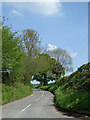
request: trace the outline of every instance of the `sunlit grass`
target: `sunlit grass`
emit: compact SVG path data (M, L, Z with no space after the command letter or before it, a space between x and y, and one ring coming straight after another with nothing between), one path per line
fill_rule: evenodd
M58 108L70 110L76 111L80 113L86 113L90 114L90 110L89 101L90 97L89 99L90 93L90 92L79 92L79 91L68 93L70 94L67 93L66 95L64 92L60 92L59 90L59 93L57 89L55 93L56 99L55 103Z
M4 104L12 101L15 100L25 97L31 94L32 92L32 87L28 85L23 85L25 84L21 83L18 82L13 85L15 86L11 86L3 84L2 85L2 104Z

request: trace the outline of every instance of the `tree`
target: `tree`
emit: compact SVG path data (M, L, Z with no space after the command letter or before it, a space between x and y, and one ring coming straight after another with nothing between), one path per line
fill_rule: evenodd
M22 55L23 57L21 50L22 45L21 47L20 44L21 42L19 37L16 36L17 32L13 32L10 30L12 29L7 26L3 26L5 25L3 23L2 30L2 82L5 83L9 84L19 80L23 79L23 65L22 58L23 60Z
M37 56L40 52L40 43L41 43L39 34L34 30L30 29L25 29L27 30L23 30L23 36L22 36L25 48L25 53L26 51L27 55L34 57Z
M72 63L72 60L70 54L65 50L59 48L51 51L48 51L48 55L49 54L51 58L55 58L62 66L63 67L65 68L65 72L72 71L72 65L71 67Z
M39 73L41 72L38 73L34 75L32 80L35 80L40 82L40 85L44 85L44 77L43 73Z
M51 69L52 74L55 74L57 79L63 75L65 74L65 68L57 61L53 58L51 58L51 63L50 61Z
M1 77L2 75L1 76L2 72L1 74L2 68L2 21L0 16L0 84L2 80L1 78L3 77Z
M43 85L46 85L48 83L47 78L47 73L50 69L50 59L51 59L49 55L47 54L41 53L43 54L39 54L38 58L37 56L38 65L37 70L38 68L37 72L38 70L39 74L43 76L43 79L40 81L43 81Z
M52 58L47 54L43 54L45 53L41 54L37 57L38 65L38 67L36 67L40 69L38 70L39 72L38 73L34 75L33 80L36 80L40 82L41 84L46 85L47 85L47 84L50 80L54 81L52 80L57 80L59 76L60 78L65 72L64 66L63 68L62 66L59 62Z
M26 82L27 80L27 83L31 81L30 80L32 79L33 74L36 74L37 72L37 64L38 64L36 60L36 57L39 55L40 51L40 44L41 40L40 42L40 37L38 33L34 30L28 29L24 30L23 31L22 39L23 41L23 45L25 49L24 48L25 53L24 60L25 70L24 77Z

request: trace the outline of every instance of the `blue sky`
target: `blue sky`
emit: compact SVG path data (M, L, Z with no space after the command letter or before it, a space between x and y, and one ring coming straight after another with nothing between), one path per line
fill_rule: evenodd
M2 3L2 16L4 16L9 19L9 20L5 23L9 25L11 24L12 25L14 30L19 30L20 32L23 30L28 28L36 30L40 35L42 39L42 44L43 46L47 44L48 48L48 49L52 49L59 48L65 49L69 51L72 57L73 61L73 67L74 71L77 70L78 67L88 62L88 3L86 2L65 2L59 3L61 2L54 3L56 2L50 3L51 2L43 3L34 3L28 2L22 3L16 2L18 3L12 3L6 2L8 3Z

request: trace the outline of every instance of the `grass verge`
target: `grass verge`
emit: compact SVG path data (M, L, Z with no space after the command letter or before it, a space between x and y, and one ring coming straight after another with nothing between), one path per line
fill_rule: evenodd
M13 86L2 84L2 105L12 101L17 100L24 97L28 96L28 95L32 94L33 90L32 92L32 86L26 85L22 84L24 83L16 82Z
M89 116L90 112L89 99L90 99L89 96L90 93L87 92L77 91L69 93L60 92L59 90L59 93L57 89L55 92L55 104L57 108L68 110L78 112L76 113L88 114Z
M89 103L90 97L90 92L82 91L73 91L67 90L69 91L62 90L63 86L58 86L58 84L51 84L53 85L49 85L41 87L40 88L40 89L47 90L53 93L54 93L55 97L55 105L58 110L64 110L68 111L66 110L72 111L77 113L90 115L90 101Z

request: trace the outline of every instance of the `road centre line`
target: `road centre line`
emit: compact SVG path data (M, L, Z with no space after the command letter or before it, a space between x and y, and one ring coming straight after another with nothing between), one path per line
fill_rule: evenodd
M21 112L25 111L27 108L31 106L31 104L28 105L28 106L24 108Z
M22 112L26 110L27 108L31 106L31 104L30 104L22 110ZM36 100L34 101L36 102L41 99L39 98ZM41 97L43 97L44 93L44 91L42 95ZM33 95L34 94L30 95L33 96Z
M43 97L43 93L42 96L40 97Z
M43 91L43 94L40 96L43 97L44 93Z
M39 98L36 100L34 101L36 102L41 99Z

